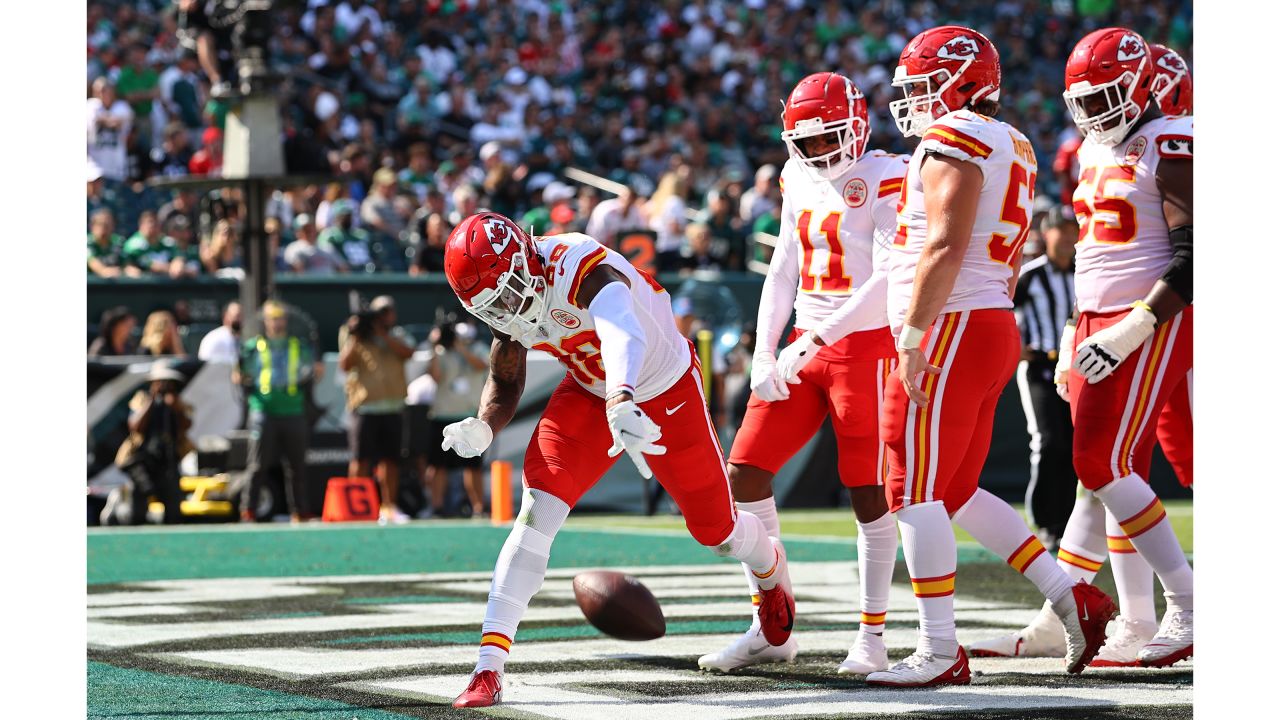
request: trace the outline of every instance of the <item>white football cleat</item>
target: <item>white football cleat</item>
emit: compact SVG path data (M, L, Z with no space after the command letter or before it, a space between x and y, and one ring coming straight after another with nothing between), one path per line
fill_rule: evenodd
M1165 667L1193 655L1193 611L1179 609L1170 604L1167 608L1158 632L1153 639L1138 652L1138 659L1144 667Z
M1066 654L1065 632L1062 622L1054 612L1050 604L1046 601L1038 614L1027 627L1019 631L994 638L971 643L966 649L969 655L976 657L1060 657Z
M1118 617L1119 631L1109 637L1089 666L1094 667L1135 667L1141 665L1138 656L1140 650L1153 639L1159 629L1155 623Z
M886 646L882 635L868 632L859 631L853 645L850 649L846 659L838 666L837 673L841 675L867 675L871 673L887 670L889 666Z
M1100 589L1081 580L1071 588L1071 592L1065 595L1053 605L1053 609L1063 623L1067 648L1065 655L1066 671L1070 674L1078 674L1093 660L1106 639L1106 628L1111 619L1118 613L1118 609L1110 597Z
M870 685L892 687L915 688L949 684L958 685L970 685L971 679L967 656L963 647L959 647L957 657L951 658L917 651L888 670L870 673L865 680Z
M752 627L736 640L720 651L704 655L698 659L699 669L720 672L730 672L755 665L775 663L789 663L794 661L798 651L798 645L794 636L789 637L782 645L773 646L766 640L758 624L753 623Z

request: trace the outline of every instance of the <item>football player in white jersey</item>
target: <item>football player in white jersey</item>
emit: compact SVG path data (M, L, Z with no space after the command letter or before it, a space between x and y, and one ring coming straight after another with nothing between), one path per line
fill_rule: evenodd
M1123 320L1127 303L1145 299L1162 271L1174 271L1172 228L1185 206L1187 264L1190 258L1190 179L1192 84L1185 62L1169 48L1151 44L1149 56L1141 53L1140 37L1124 28L1109 28L1081 40L1082 57L1073 54L1067 82L1104 86L1130 74L1118 93L1129 96L1135 105L1127 134L1107 145L1094 140L1081 148L1082 182L1077 186L1076 211L1095 224L1081 229L1080 251L1088 250L1093 260L1087 271L1093 278L1080 303L1093 323ZM1122 466L1147 479L1152 450L1151 425L1181 484L1192 486L1191 370L1178 382L1173 369L1143 373L1133 360L1117 369L1132 375L1125 383L1113 378L1083 389L1094 397L1108 390L1125 395L1114 402L1115 415L1108 423L1091 414L1087 421L1093 462L1085 460L1092 484L1111 481ZM1088 492L1077 498L1058 556L1058 562L1071 576L1091 582L1109 556L1120 606L1119 622L1091 665L1101 667L1143 665L1142 651L1161 630L1155 614L1151 566L1136 549L1119 519ZM1045 610L1024 630L971 644L968 651L975 656L1047 656L1061 653L1061 629L1056 617ZM1170 641L1148 650L1145 664L1166 665L1192 653L1189 599L1184 614L1166 614ZM1166 354L1173 363L1191 358L1191 308L1181 312L1182 330L1165 351L1144 350L1147 366L1155 370ZM1064 333L1057 376L1061 393L1068 385L1078 329L1069 324ZM1103 274L1107 263L1123 264L1123 274L1138 276L1120 292L1119 275ZM1100 76L1098 66L1115 63L1115 70ZM1169 397L1161 410L1157 394L1161 389ZM1148 67L1155 72L1145 93ZM1081 128L1087 132L1091 122L1083 117ZM1137 227L1152 228L1138 238ZM1189 270L1187 276L1186 299L1190 299ZM1120 61L1121 45L1130 48ZM1155 382L1143 392L1141 382ZM1105 471L1098 462L1115 466Z
M897 688L969 683L968 659L956 639L954 608L956 552L952 520L1039 587L1065 625L1067 673L1079 673L1102 645L1115 606L1103 592L1084 583L1073 584L1012 507L977 485L989 448L996 405L1018 362L1021 340L1012 313L1012 296L1022 247L1028 233L1037 167L1035 152L1021 131L990 116L998 112L1001 76L998 52L985 36L967 27L945 26L923 31L903 49L893 82L906 96L890 105L902 134L921 138L910 163L898 205L898 222L889 265L888 315L898 348L897 382L889 384L881 415L881 434L890 447L889 501L900 526L904 551L920 613L920 639L916 652L886 671L868 674L867 683Z
M445 427L443 447L468 458L481 454L513 416L524 385L527 350L544 350L561 360L567 375L551 396L524 455L524 492L519 516L497 560L482 630L478 662L465 691L453 702L456 707L486 707L500 702L504 667L519 621L545 575L552 540L574 505L625 451L645 477L655 476L680 507L692 537L718 554L745 562L758 579L763 597L760 612L763 635L772 646L788 641L795 616L784 557L758 517L734 508L724 459L706 406L694 347L677 332L668 293L619 254L578 232L533 239L506 217L489 211L468 217L451 233L445 248L445 275L464 307L494 330L490 369L477 416Z
M729 471L737 507L760 517L772 537L781 532L771 483L778 470L807 443L830 414L838 445L839 478L848 491L858 526L858 553L860 588L860 630L838 673L863 675L889 666L883 637L891 577L897 549L897 529L884 497L885 452L877 434L879 406L895 353L885 313L885 269L875 261L887 254L887 243L896 227L896 204L908 158L866 148L869 129L865 96L847 77L824 71L800 80L784 104L782 137L791 156L780 174L783 193L781 230L762 292L757 321L758 342L752 365L752 396L729 455ZM793 660L798 650L794 637L781 647L768 645L754 616L752 626L728 647L698 659L702 669L729 671L755 664ZM779 357L774 354L794 307L797 324ZM753 577L746 573L753 600L758 598Z

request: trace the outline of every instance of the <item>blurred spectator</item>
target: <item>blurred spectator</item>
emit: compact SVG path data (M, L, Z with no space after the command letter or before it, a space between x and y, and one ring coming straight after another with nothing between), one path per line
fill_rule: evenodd
M296 239L284 249L284 261L290 270L299 274L328 275L348 272L348 266L343 258L330 250L318 246L315 223L310 215L303 213L295 217L294 228Z
M225 218L217 222L208 242L202 244L200 252L201 261L208 273L213 274L221 270L239 268L243 266L238 235L232 223Z
M169 117L188 131L200 128L202 123L200 93L201 82L197 72L199 68L197 56L194 52L184 50L178 57L176 62L159 75L160 98Z
M236 364L240 356L240 335L242 323L240 302L231 301L224 308L221 325L205 335L198 348L197 357L202 361L229 364Z
M115 85L107 77L101 77L93 82L93 96L88 101L88 156L101 170L103 177L117 181L124 181L128 175L128 152L126 144L134 122L134 113L127 103L118 97Z
M129 48L127 54L127 63L119 72L116 79L116 90L123 100L129 103L134 115L134 124L138 141L143 150L149 150L152 142L152 112L155 102L160 96L158 73L146 62L147 46L141 43L136 43Z
M89 346L87 353L91 357L136 355L137 351L132 335L137 323L136 319L125 306L115 306L104 311L99 324L98 335Z
M341 258L352 272L375 272L377 267L374 261L369 235L365 230L355 226L354 219L354 206L350 200L340 199L333 204L334 223L319 234L319 246Z
M173 240L165 236L161 229L155 213L151 211L145 211L140 215L138 231L123 244L123 260L128 266L136 268L143 274L169 276L172 262L176 257Z
M443 272L444 266L445 245L451 230L443 214L439 212L420 212L414 219L414 235L419 237L416 243L414 261L409 269L410 275L416 275Z
M162 226L168 226L173 217L178 216L185 217L188 223L188 227L194 232L198 231L200 220L200 215L197 197L195 193L189 190L184 189L176 192L171 200L160 206L156 214L158 220Z
M204 130L202 137L203 148L193 154L189 163L190 174L200 176L220 176L223 160L222 151L223 133L218 127L209 127Z
M623 188L617 197L601 201L593 210L586 226L586 234L592 237L605 246L617 249L617 236L620 231L644 228L645 223L633 189Z
M190 145L189 134L181 122L172 122L165 126L162 143L151 150L151 161L159 175L167 176L184 176L189 173L189 169L194 153Z
M449 470L461 468L464 474L464 487L470 502L472 516L480 516L485 511L482 456L463 458L455 453L441 450L445 425L476 415L489 366L484 345L477 341L475 327L449 316L432 330L429 342L433 352L427 372L435 380L436 393L432 411L431 431L428 441L429 466L425 474L433 515L440 516L446 515L445 494Z
M465 218L478 212L480 208L477 191L470 185L459 185L453 193L453 208L448 217L449 225L456 227Z
M520 220L520 226L528 230L534 235L546 235L554 222L563 227L572 220L573 214L569 204L574 195L572 188L558 181L552 181L542 189L542 203L527 212ZM560 212L559 219L552 218L558 211ZM563 215L566 210L568 215Z
M678 266L682 274L698 270L722 270L727 263L728 248L726 243L717 243L713 241L709 227L704 223L693 223L688 226L688 246L685 252L678 257Z
M128 498L131 524L145 523L150 499L154 495L164 506L164 524L183 523L180 507L184 496L179 485L179 460L195 449L187 435L192 423L191 419L192 409L179 398L179 386L186 378L180 373L157 361L147 377L148 386L138 391L129 402L128 437L118 450L114 463L130 477L123 492Z
M242 521L254 521L261 488L269 471L278 464L283 465L286 497L292 521L296 523L313 516L305 491L305 455L311 431L305 413L305 394L312 383L323 377L324 365L318 359L310 342L288 331L288 311L282 303L270 299L262 305L263 333L245 341L241 351L239 367L233 373L233 382L244 387L248 398L250 440L249 481L243 489L240 505Z
M764 164L756 171L753 186L742 193L739 210L742 220L748 225L752 225L760 215L770 211L774 205L780 205L781 199L777 184L778 168L771 164Z
M118 277L122 275L138 276L142 273L136 268L126 265L124 258L124 240L114 232L114 219L110 209L102 208L92 214L87 246L88 250L87 268L89 272L97 276L108 278Z
M165 232L169 241L172 254L168 270L168 274L170 278L196 277L201 273L202 267L199 255L199 247L194 238L194 234L185 216L174 214L164 228Z
M144 325L141 339L139 343L139 353L143 355L185 357L186 353L178 332L178 326L173 314L167 310L157 310L149 314Z
M372 190L362 203L360 215L363 225L371 231L380 233L387 238L397 241L406 224L407 218L401 215L394 202L398 183L395 172L385 166L374 173Z
M425 202L428 193L435 185L434 175L430 169L430 152L427 143L415 143L410 147L408 165L396 177L401 188L410 192L417 198L418 202Z
M656 232L655 248L657 255L657 263L659 271L669 271L682 267L681 251L684 246L687 221L685 216L686 198L689 188L689 167L682 165L678 170L665 173L647 206L650 228Z
M699 221L707 226L713 243L721 243L727 250L727 268L734 270L745 269L747 228L751 226L745 223L739 215L734 212L731 202L721 191L713 189L707 193L707 206Z
M345 385L347 403L349 440L351 451L350 475L354 477L372 477L371 471L375 469L382 491L381 521L404 522L409 518L398 508L398 487L403 411L407 390L405 363L413 354L413 348L402 329L396 326L397 319L394 302L389 296L378 296L370 303L369 310L351 316L344 330L338 361L339 368L347 374Z

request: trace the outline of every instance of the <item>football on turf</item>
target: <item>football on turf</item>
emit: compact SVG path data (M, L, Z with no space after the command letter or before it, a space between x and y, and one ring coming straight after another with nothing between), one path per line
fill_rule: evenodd
M662 637L666 631L665 619L661 607L652 593L636 578L622 573L611 571L591 571L577 574L572 582L576 600L586 619L601 632L622 640L650 640Z

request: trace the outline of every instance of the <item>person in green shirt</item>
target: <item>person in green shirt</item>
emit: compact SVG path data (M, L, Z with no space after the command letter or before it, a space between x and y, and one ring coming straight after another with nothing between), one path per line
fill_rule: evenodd
M233 374L233 381L245 388L249 413L250 447L248 472L251 479L241 494L241 520L254 521L257 502L267 472L278 462L284 466L286 497L292 519L295 523L313 515L308 509L304 483L305 455L309 440L310 429L305 410L305 393L312 382L323 377L324 367L317 359L312 343L289 332L287 308L279 301L269 300L262 305L263 333L244 341L238 369Z
M334 222L319 235L318 243L321 248L336 254L345 260L351 272L375 272L377 268L373 257L368 232L354 226L354 204L349 199L342 199L334 202L332 213Z
M164 235L153 211L147 210L140 215L138 231L123 243L123 258L126 265L138 268L143 274L168 275L172 260L175 256L172 240Z
M125 275L139 277L142 272L126 264L123 254L124 241L120 235L114 233L114 215L109 209L102 208L93 212L90 221L90 230L87 241L87 269L89 273L100 277L113 278Z
M121 69L116 82L116 91L122 99L129 103L134 112L134 120L138 135L143 145L149 148L151 144L151 114L154 101L160 98L159 74L146 63L147 46L140 44L136 44L129 48L127 65Z

